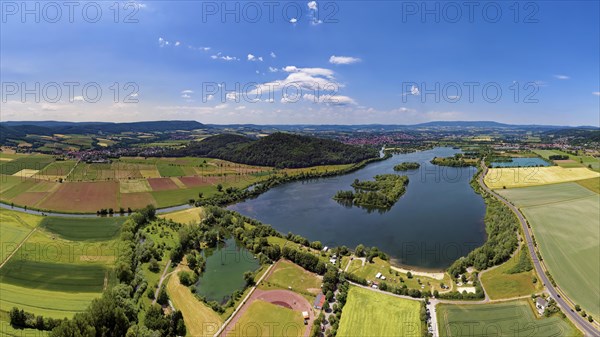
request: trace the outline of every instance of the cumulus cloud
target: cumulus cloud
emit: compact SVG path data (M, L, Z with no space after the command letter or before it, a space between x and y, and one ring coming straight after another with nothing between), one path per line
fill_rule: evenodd
M297 18L291 18L289 22L293 24L297 23L298 19L297 21Z
M361 61L361 59L360 58L345 56L338 56L332 55L329 60L329 63L334 64L341 65L345 65L357 63Z
M315 1L309 1L307 5L310 10L317 10L317 2Z
M410 90L410 94L416 96L420 95L420 91L419 88L414 85L412 85Z
M236 57L224 55L220 52L216 54L211 56L212 59L217 60L232 61L238 61L240 60Z
M178 41L176 41L175 44L176 47L180 45L181 43Z
M318 25L322 23L322 20L318 19L318 17L317 13L318 9L317 2L315 1L311 1L307 3L307 4L309 12L309 19L311 24L314 25Z
M278 56L273 52L271 52L270 55L272 58L276 58Z

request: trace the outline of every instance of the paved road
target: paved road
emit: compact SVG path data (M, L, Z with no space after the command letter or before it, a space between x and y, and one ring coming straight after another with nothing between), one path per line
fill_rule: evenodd
M531 235L526 220L517 207L513 205L505 199L487 187L484 182L484 178L487 173L488 169L482 160L483 171L478 180L480 186L487 192L491 194L511 209L517 216L522 227L530 254L536 270L547 290L556 301L566 315L584 332L586 336L600 336L600 332L593 327L586 319L582 317L576 312L572 311L570 307L563 297L559 294L557 290L552 284L545 273L543 268L537 256Z

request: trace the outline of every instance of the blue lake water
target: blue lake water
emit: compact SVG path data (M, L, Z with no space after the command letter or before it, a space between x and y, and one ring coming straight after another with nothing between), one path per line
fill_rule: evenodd
M475 171L473 167L461 168L436 166L429 163L432 158L451 156L461 151L450 148L436 148L431 150L405 154L398 154L387 160L370 164L364 168L346 175L284 184L271 189L255 198L227 207L249 217L255 218L285 234L289 232L301 235L312 241L320 241L326 246L345 245L352 248L361 243L369 247L376 246L391 256L395 263L424 269L439 270L446 268L459 257L467 254L475 248L482 245L486 238L484 222L485 204L482 198L474 192L469 183ZM349 190L354 179L369 180L378 174L395 173L393 167L402 162L421 162L421 169L398 173L409 175L409 182L405 195L387 212L371 212L359 207L341 205L331 198L338 190Z

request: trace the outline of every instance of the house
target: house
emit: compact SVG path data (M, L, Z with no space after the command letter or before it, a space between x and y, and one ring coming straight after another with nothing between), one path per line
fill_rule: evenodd
M548 302L542 297L537 297L535 301L536 307L540 313L540 314L544 312L548 305Z
M325 295L323 293L319 293L321 294L318 294L314 302L314 308L318 310L320 310L322 309L326 299Z

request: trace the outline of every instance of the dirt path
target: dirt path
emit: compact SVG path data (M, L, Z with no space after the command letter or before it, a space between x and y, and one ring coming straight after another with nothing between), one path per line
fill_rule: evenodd
M158 286L155 292L153 302L152 300L152 304L155 304L157 300L162 284L166 277L170 275L172 273L167 274L168 269L171 264L171 260L168 260L162 274L158 284Z

